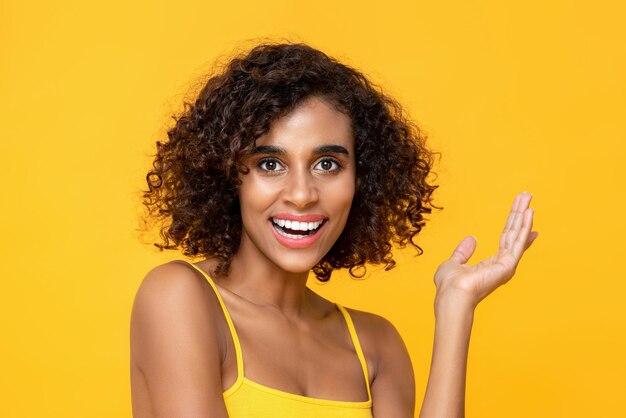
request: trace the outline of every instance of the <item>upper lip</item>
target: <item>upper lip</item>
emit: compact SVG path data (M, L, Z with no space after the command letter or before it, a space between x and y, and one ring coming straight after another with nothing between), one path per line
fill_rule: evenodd
M324 216L316 214L299 215L295 214L287 213L278 213L273 215L272 214L272 218L292 221L305 222L317 222L322 221L326 219Z

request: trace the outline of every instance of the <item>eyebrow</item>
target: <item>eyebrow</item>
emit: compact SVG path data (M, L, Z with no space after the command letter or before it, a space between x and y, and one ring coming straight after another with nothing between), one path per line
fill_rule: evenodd
M348 151L345 147L338 145L324 145L317 147L313 151L314 155L330 153L350 155ZM253 155L263 154L280 155L285 155L286 151L282 148L270 145L262 145L255 148L251 153Z

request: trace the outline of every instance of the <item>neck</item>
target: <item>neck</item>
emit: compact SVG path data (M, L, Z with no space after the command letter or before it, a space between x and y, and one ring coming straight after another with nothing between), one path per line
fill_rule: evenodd
M269 260L252 245L248 245L242 241L239 250L233 257L228 276L223 278L222 285L232 292L252 303L261 306L277 309L287 316L301 316L309 301L309 292L306 286L308 276L308 272L287 272Z

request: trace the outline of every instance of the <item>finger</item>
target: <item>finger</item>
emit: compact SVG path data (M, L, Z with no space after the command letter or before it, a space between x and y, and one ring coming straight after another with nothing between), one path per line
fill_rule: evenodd
M532 227L534 212L534 208L527 208L523 213L523 219L522 224L520 228L519 233L516 239L512 244L512 253L516 260L520 259L524 251L527 247L530 237ZM531 241L535 239L537 234L535 234Z
M509 230L505 233L505 249L510 249L518 239L524 223L524 219L526 211L528 208L533 195L526 193L522 193L519 200L517 209L511 225Z
M536 239L538 237L539 233L536 231L531 231L531 232L529 235L528 240L525 245L524 250L525 251L529 248Z
M476 238L472 236L468 236L462 240L458 246L454 250L450 258L451 261L461 264L465 264L469 260L473 254L477 244Z
M500 238L500 248L503 249L506 247L506 236L512 225L515 217L517 213L519 204L521 197L521 193L518 193L515 198L510 211L507 218L505 225Z
M502 231L502 235L500 235L500 248L504 248L504 241L505 235L513 223L513 218L515 217L515 213L517 209L517 205L519 202L520 197L521 197L519 193L518 193L513 201L513 206L511 206L511 210L509 211L509 215L506 219L506 221L504 225L504 229Z

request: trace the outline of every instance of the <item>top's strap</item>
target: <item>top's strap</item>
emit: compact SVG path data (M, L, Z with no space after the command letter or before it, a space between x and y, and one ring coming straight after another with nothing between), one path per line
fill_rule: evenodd
M243 357L240 343L233 321L219 292L212 278L201 269L192 263L182 260L177 260L189 265L202 274L214 291L215 294L223 312L231 334L235 350L237 363L237 374L238 372L237 380L241 379L244 375L243 364Z
M336 304L337 308L342 314L344 318L348 328L356 353L361 365L364 375L366 387L368 395L368 400L372 400L369 379L369 375L366 360L359 341L354 324L350 315L346 309L342 305Z

